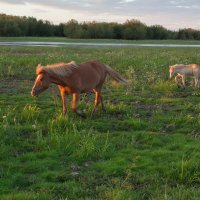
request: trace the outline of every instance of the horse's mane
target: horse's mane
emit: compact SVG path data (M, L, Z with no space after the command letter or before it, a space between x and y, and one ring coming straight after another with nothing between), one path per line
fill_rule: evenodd
M59 63L45 66L45 67L40 64L37 66L36 70L36 74L39 74L45 71L46 72L47 72L52 75L66 76L70 76L75 69L79 68L79 64L78 66L74 61L72 61L68 63Z

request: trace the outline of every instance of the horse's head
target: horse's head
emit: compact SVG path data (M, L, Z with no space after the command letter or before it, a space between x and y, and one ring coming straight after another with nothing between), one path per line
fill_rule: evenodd
M35 82L32 89L31 94L33 96L37 96L49 87L50 83L50 81L49 76L45 70L43 70L43 67L39 64L36 69L36 72L37 76L35 80Z
M174 66L170 66L169 68L170 80L172 78L175 73L175 69Z

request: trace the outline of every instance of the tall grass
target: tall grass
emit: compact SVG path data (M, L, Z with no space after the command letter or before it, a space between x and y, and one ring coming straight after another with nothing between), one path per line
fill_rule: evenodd
M0 199L139 199L174 199L189 200L198 199L200 194L199 168L200 164L199 149L199 128L200 122L199 89L194 89L190 79L186 88L179 88L175 85L174 80L169 80L168 66L177 63L200 63L200 49L154 48L142 48L132 47L114 48L104 47L100 48L92 47L49 48L45 47L0 47ZM29 95L35 78L35 66L39 63L45 65L63 61L67 62L74 60L78 63L90 60L98 60L113 67L128 80L128 84L124 86L112 84L108 78L102 91L106 112L102 113L98 110L96 115L92 121L89 117L93 107L94 97L83 97L79 104L79 109L86 111L87 119L80 118L71 112L70 104L68 115L62 115L61 100L55 88L47 90L36 99Z

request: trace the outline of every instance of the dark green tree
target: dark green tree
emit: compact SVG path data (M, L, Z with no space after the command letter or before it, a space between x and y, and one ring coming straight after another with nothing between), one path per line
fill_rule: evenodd
M71 20L67 22L64 26L64 34L66 37L73 38L82 38L83 34L83 32L82 27L77 23L79 22L73 19L71 19Z
M146 30L147 26L143 23L138 20L132 19L131 20L127 20L123 25L123 39L135 39L133 40L145 39L146 37Z

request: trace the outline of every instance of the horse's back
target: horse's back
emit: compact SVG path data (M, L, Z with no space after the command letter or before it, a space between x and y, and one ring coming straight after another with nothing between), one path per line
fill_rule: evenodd
M85 71L89 71L90 73L97 72L97 73L103 75L101 74L105 73L105 68L104 64L102 64L96 61L87 61L89 62L82 63L81 62L80 67L81 72L82 70Z
M87 62L79 64L79 66L74 72L71 76L70 79L75 83L72 85L76 85L76 87L80 89L83 92L91 91L91 90L96 88L98 85L103 84L104 81L106 76L106 70L103 64L99 63L95 61L89 61L91 62Z
M200 69L199 65L195 64L192 64L192 67L194 76L200 77Z
M174 64L175 70L176 68L177 73L188 75L195 75L193 74L199 73L200 70L199 65L195 64L187 64L189 65L181 64L176 64L175 66Z
M191 64L190 66L194 69L200 69L198 64Z
M81 73L79 74L84 75L82 74L86 75L82 78L86 77L84 78L94 79L92 78L97 79L105 78L104 77L106 74L106 70L104 65L95 61L91 61L89 62L81 63L79 69L78 68L77 73Z

